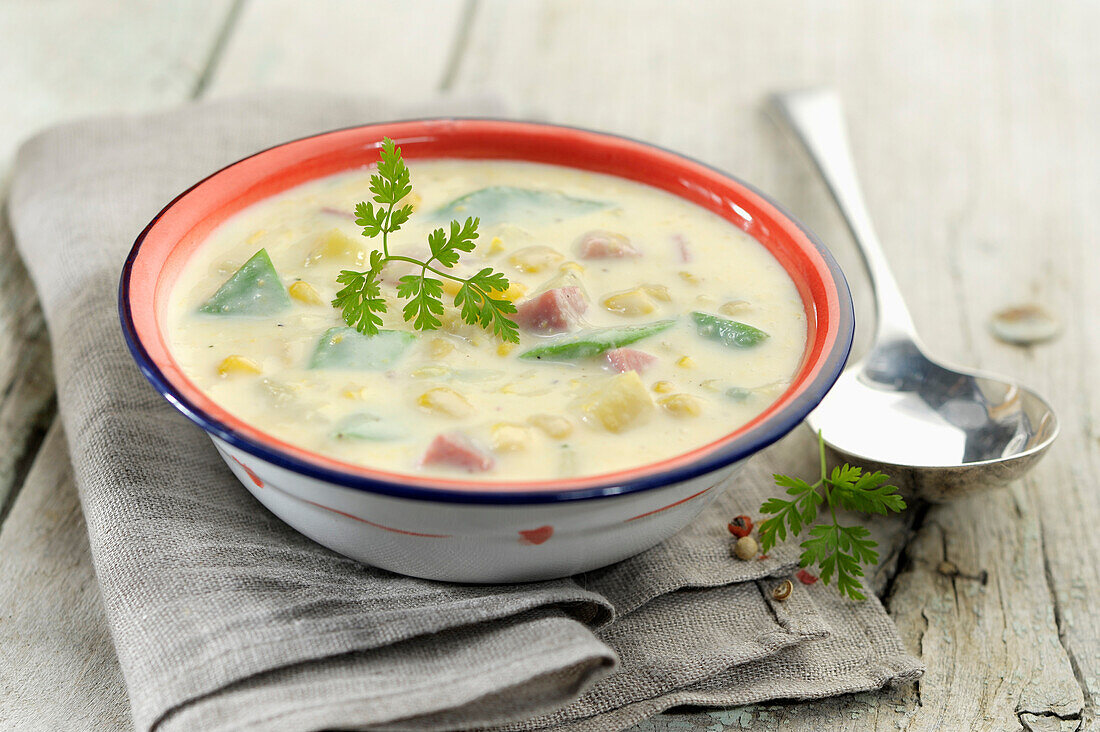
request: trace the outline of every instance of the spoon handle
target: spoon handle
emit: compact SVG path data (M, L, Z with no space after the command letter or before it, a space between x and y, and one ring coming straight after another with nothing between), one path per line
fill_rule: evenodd
M831 89L811 89L773 95L771 99L780 122L785 123L804 147L827 185L851 232L869 272L876 301L877 317L876 342L882 343L892 340L915 340L915 327L872 225L859 185L848 142L840 99Z

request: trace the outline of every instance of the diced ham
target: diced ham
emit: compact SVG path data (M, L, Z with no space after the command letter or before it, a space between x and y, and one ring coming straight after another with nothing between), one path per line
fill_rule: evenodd
M608 351L604 354L606 362L611 369L620 373L624 373L628 371L634 371L640 374L657 361L657 357L638 350L626 347L622 347Z
M459 432L452 432L438 435L429 446L422 459L422 464L426 466L437 465L448 466L467 470L469 472L482 472L492 469L494 465L493 458L480 449L465 435Z
M578 243L578 256L585 260L632 257L641 257L641 252L633 246L628 238L620 234L599 230L593 230L582 235Z
M694 254L686 239L682 235L678 234L673 237L680 262L689 263L694 260Z
M576 286L566 286L549 290L533 297L518 305L514 319L519 326L529 331L541 333L555 333L569 330L587 308L587 302L580 288Z

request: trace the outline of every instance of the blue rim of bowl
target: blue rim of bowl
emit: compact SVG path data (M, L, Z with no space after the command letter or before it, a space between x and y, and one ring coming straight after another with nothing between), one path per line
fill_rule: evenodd
M848 359L853 344L855 321L853 303L847 280L831 252L810 229L764 192L725 171L669 149L626 136L573 126L486 117L442 117L395 120L338 128L282 142L230 163L200 180L172 199L141 231L125 261L119 285L119 314L125 341L141 372L157 391L182 414L210 434L243 451L283 469L351 489L404 499L462 504L503 505L548 504L624 495L656 489L705 475L752 456L787 435L816 407L836 382ZM830 352L822 359L819 373L790 404L723 448L689 464L642 475L623 481L562 490L480 491L405 485L399 482L377 479L323 467L281 452L238 433L193 404L170 383L154 363L137 336L129 306L130 279L134 262L149 231L177 202L206 181L243 162L277 148L330 134L362 127L433 121L458 121L512 123L568 130L622 140L669 154L708 169L755 193L791 222L807 237L822 257L835 284L838 300L837 337Z

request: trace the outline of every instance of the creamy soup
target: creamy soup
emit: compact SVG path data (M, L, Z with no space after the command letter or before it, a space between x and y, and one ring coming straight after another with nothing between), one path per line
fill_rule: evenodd
M807 327L801 298L784 270L762 245L720 217L668 193L617 178L553 166L510 162L412 161L414 214L390 242L390 251L424 257L428 232L454 218L481 216L480 239L455 268L463 277L489 265L508 276L522 340L513 345L461 320L447 297L442 329L419 333L403 320L393 283L403 274L400 261L387 264L383 292L389 304L382 332L370 338L346 327L332 301L341 269L362 270L379 240L363 238L352 213L356 203L370 198L368 168L313 181L243 210L219 227L188 262L171 294L167 320L170 349L185 374L216 403L247 423L292 444L339 460L389 471L506 482L595 475L661 461L719 439L754 417L785 390L803 355Z

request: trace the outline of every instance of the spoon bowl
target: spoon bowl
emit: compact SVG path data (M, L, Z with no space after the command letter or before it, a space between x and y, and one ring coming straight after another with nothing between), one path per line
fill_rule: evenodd
M1058 421L1052 409L1039 395L1010 380L972 370L946 366L926 355L867 213L849 150L839 97L831 90L817 89L775 95L771 101L779 123L788 127L808 153L833 195L867 266L875 296L877 320L876 335L869 354L846 369L830 392L805 421L821 434L827 446L840 457L865 468L886 472L901 489L930 502L945 502L1004 485L1022 476L1043 456L1058 434Z
M843 460L886 473L907 492L933 502L944 502L1012 482L1030 469L1050 447L1058 432L1058 420L1049 405L1039 395L1008 380L974 371L947 367L927 357L912 341L897 341L880 345L865 358L847 368L826 398L805 421L815 431L821 430L827 446ZM853 419L852 414L869 415L867 419Z

